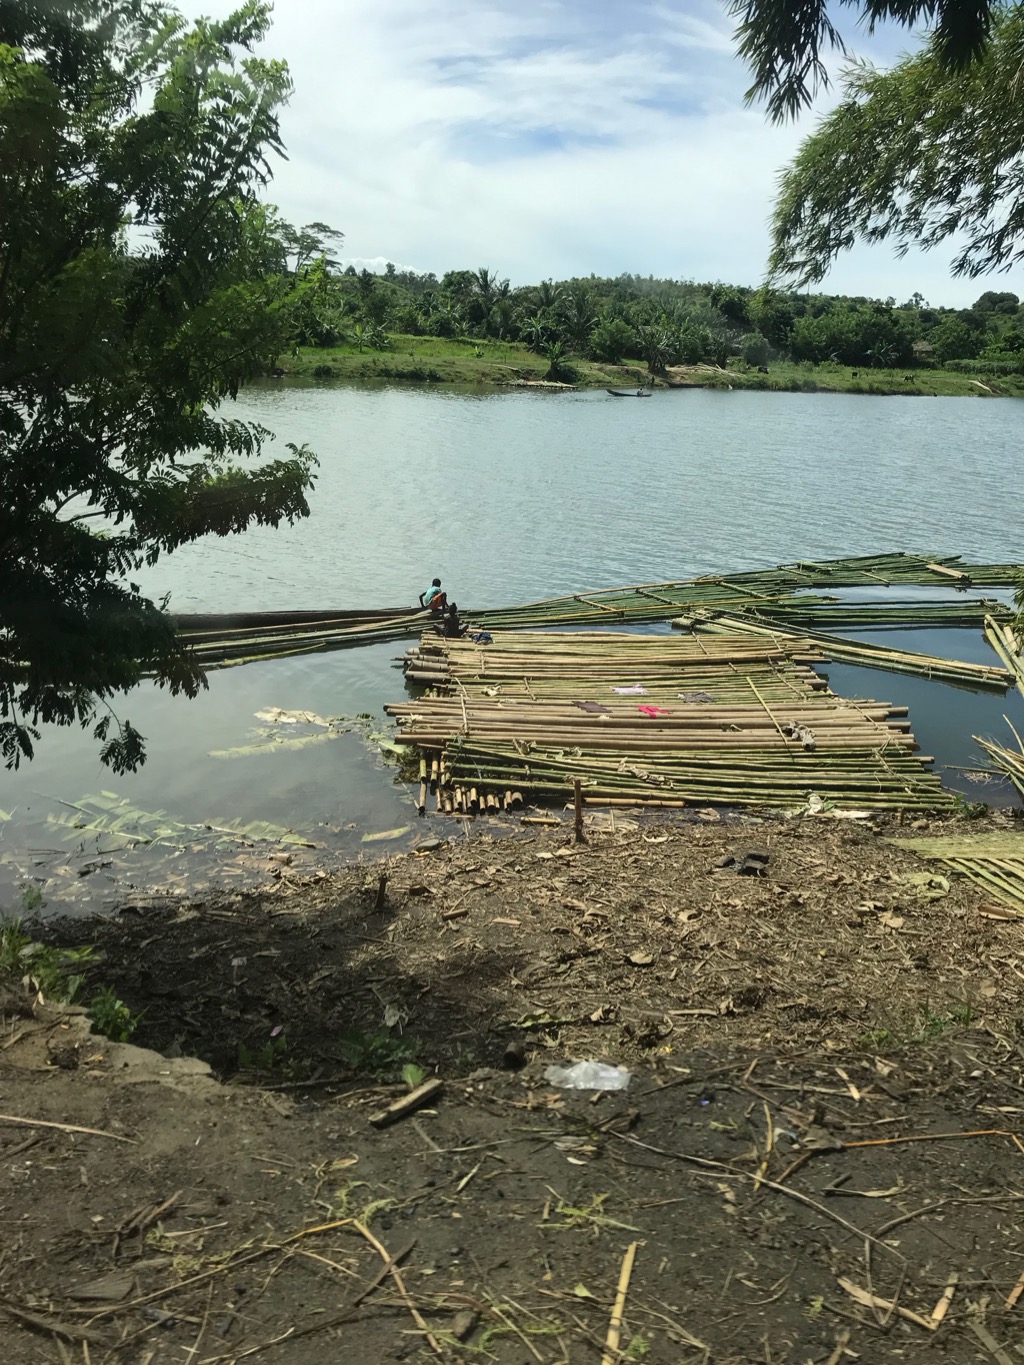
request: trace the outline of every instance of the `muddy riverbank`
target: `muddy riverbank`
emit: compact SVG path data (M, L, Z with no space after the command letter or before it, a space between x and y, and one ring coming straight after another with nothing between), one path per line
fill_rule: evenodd
M0 1067L3 1224L14 1231L0 1254L0 1338L12 1363L77 1359L138 1362L319 1361L327 1356L559 1362L600 1361L625 1253L637 1242L617 1360L779 1362L987 1358L1020 1338L1010 1298L1023 1268L1019 1138L1024 972L1020 921L970 886L886 842L909 828L891 821L718 819L593 821L581 846L565 828L538 827L516 839L460 838L330 876L301 875L284 863L264 888L48 930L97 942L104 956L96 971L141 1017L132 1051L79 1035L79 1022L7 999ZM582 1059L612 1061L633 1073L623 1093L566 1092L544 1076L548 1065ZM421 1113L379 1130L369 1120L422 1076L445 1084ZM1011 815L970 826L1014 831Z

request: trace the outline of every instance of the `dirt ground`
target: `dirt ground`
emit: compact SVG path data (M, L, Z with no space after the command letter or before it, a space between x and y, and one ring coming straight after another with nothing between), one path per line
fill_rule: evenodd
M593 820L580 846L567 827L524 826L513 839L477 828L337 877L309 877L278 861L262 891L46 928L52 939L100 944L99 978L143 1016L130 1049L85 1036L82 1017L8 1001L0 1050L0 1360L168 1365L444 1359L516 1365L629 1361L796 1365L928 1359L1008 1362L1024 1358L1024 1269L1021 1021L1024 1017L1023 927L973 887L885 841L908 828L889 821L719 819L709 812L678 821ZM569 1092L544 1076L551 1064L598 1059L630 1069L624 1092ZM445 1085L418 1113L379 1129L370 1117L434 1076ZM635 1243L618 1346L606 1346L619 1277ZM994 816L972 828L1008 827L1011 816Z

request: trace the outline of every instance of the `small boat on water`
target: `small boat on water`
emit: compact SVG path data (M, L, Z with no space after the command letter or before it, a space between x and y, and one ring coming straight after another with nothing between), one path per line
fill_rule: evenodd
M607 389L606 393L611 396L616 397L648 397L652 395L652 390L641 388L635 390L613 389Z

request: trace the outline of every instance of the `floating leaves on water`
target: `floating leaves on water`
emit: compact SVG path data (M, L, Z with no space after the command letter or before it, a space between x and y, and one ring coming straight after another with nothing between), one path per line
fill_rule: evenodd
M312 724L326 728L332 725L332 720L324 718L313 712L301 710L291 711L276 707L269 707L255 713L255 718L271 724Z
M298 750L332 741L348 731L331 727L325 732L302 736L288 736L272 735L250 744L223 749L209 751L209 757L223 759L232 759L257 755L263 755L284 750Z
M412 829L412 825L406 825L398 828L375 833L367 833L362 835L361 842L374 842L395 839L400 837L408 832Z
M349 733L356 723L346 716L324 717L312 711L300 710L289 711L276 707L269 707L255 713L255 718L264 722L266 726L250 730L253 740L247 744L209 751L209 757L228 759L262 755L280 750L297 750L332 740L343 734ZM281 727L302 726L319 727L315 733L299 735L283 733Z
M106 839L122 839L127 845L165 843L182 848L212 834L221 836L215 843L223 845L240 842L268 842L315 847L313 842L286 828L258 820L247 822L236 820L188 824L174 820L163 811L147 812L112 792L102 791L97 795L86 795L77 802L61 802L75 813L48 814L47 823L68 830L66 838L77 839L84 832L103 834Z

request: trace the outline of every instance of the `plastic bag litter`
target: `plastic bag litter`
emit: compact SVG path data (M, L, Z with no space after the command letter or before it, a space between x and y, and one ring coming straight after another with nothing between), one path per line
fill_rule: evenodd
M544 1073L545 1079L557 1086L568 1089L617 1091L627 1089L630 1079L630 1072L625 1068L598 1062L583 1061L569 1067L549 1066Z

